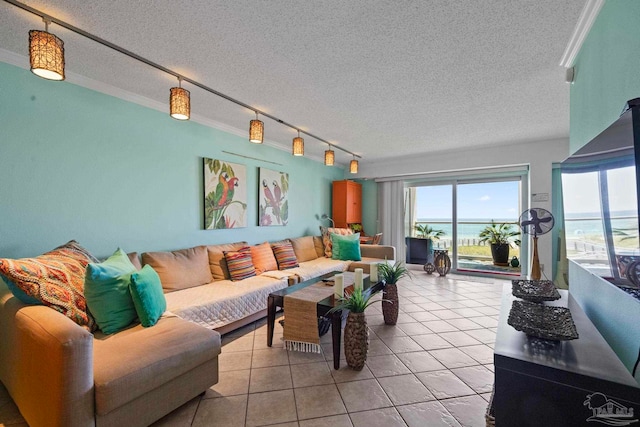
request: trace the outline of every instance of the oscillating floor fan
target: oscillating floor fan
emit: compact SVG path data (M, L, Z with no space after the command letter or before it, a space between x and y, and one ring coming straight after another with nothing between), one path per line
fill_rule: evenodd
M539 236L548 233L553 227L555 222L552 214L548 211L542 208L533 208L524 211L519 218L519 223L523 233L533 236L533 257L531 273L531 278L534 280L540 280L541 276L541 272L538 253L537 241Z

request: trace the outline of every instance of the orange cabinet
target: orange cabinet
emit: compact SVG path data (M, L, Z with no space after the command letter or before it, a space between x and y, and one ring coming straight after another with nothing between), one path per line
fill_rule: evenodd
M335 227L341 228L345 228L352 223L362 223L362 188L361 184L347 180L333 181L332 207L333 205L332 218L335 223Z

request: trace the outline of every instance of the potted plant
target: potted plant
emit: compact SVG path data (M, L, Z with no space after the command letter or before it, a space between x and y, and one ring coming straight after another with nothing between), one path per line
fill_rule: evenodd
M397 282L404 276L410 277L410 272L401 261L399 261L392 265L387 262L378 264L378 272L379 280L384 283L383 292L384 298L382 301L382 310L385 324L390 325L396 325L399 311L399 303L397 287Z
M490 225L484 228L479 234L480 242L488 242L491 246L491 252L494 265L501 266L509 266L509 248L511 243L520 244L520 239L515 238L520 235L519 231L513 229L514 225L513 224L505 223L497 224L492 220Z
M426 224L422 224L416 223L413 228L416 232L416 237L406 237L407 251L407 258L405 262L415 264L425 264L433 261L433 241L438 240L446 233L442 230L437 230Z
M341 310L348 310L348 314L344 331L344 348L347 365L353 369L358 370L362 370L366 361L368 349L368 331L365 313L365 309L375 302L370 299L376 293L372 293L370 288L364 291L359 287L344 298L340 298L338 303L330 312Z

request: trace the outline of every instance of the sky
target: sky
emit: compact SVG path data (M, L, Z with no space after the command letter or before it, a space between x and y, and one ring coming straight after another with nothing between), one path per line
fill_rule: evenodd
M600 196L598 176L597 172L570 174L566 173L562 175L564 207L565 214L587 214L600 213ZM607 172L608 178L608 187L610 210L614 212L619 211L635 211L637 207L635 172L635 167L627 167L623 168L612 169Z
M519 189L520 184L517 180L508 182L497 182L466 184L458 184L457 188L458 196L458 220L473 219L484 219L489 220L494 219L517 220L520 214ZM416 187L416 218L433 219L452 219L452 185L441 185L439 186Z

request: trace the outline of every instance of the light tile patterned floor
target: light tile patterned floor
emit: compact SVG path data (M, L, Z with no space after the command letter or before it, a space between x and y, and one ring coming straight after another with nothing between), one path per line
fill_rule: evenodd
M223 427L266 426L292 427L403 426L485 426L484 416L493 381L493 352L503 280L453 275L443 278L416 270L412 280L403 280L399 286L401 312L396 326L385 326L379 304L370 307L366 313L370 332L370 344L367 365L359 372L349 369L343 359L339 371L333 369L330 332L322 337L324 354L306 354L284 351L282 344L282 329L277 323L273 348L266 347L267 326L264 319L223 337L223 351L220 357L220 381L203 396L193 399L158 422L153 426L218 426ZM0 425L26 426L16 407L0 384Z

